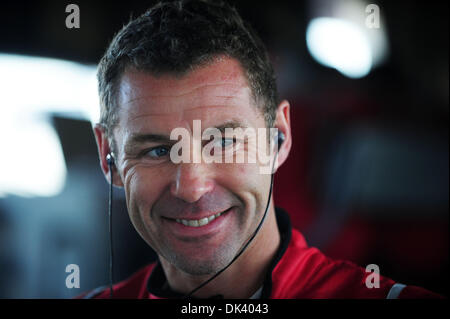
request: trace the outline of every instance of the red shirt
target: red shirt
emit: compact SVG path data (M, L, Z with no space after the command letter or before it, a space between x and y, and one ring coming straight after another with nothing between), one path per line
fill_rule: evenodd
M379 288L367 288L365 279L372 273L350 262L330 259L320 252L317 248L309 247L301 233L291 227L288 215L282 210L277 208L277 221L281 238L281 242L276 255L270 266L264 282L261 298L282 299L353 298L377 298L386 299L389 293L397 298L441 298L443 297L420 287L397 285L391 290L395 283L392 279L380 275ZM156 262L141 269L128 279L114 285L113 289L115 298L151 299L170 298L180 298L184 296L167 288L166 279L160 263ZM83 298L109 298L109 288L101 287L79 297Z

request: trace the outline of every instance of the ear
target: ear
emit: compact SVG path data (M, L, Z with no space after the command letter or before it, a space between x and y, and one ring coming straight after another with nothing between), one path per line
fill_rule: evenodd
M97 144L101 168L105 176L106 180L110 183L110 175L109 166L106 160L106 156L112 152L109 143L108 136L107 138L104 128L100 124L96 124L93 128ZM117 162L111 166L113 177L113 184L118 187L123 187L123 183L120 175L117 169Z
M277 129L283 133L285 137L285 139L279 150L277 157L277 164L275 169L275 173L278 169L287 159L292 146L292 140L290 118L290 105L287 100L283 100L278 106L276 113L276 119L274 125Z

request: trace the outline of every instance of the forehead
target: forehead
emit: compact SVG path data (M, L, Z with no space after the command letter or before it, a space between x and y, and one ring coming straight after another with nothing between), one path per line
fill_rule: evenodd
M202 128L206 124L216 125L218 121L225 121L237 117L250 119L255 118L263 118L255 106L247 79L238 61L230 58L222 57L211 64L197 69L181 77L166 75L156 77L147 73L136 71L126 71L121 80L118 99L119 105L118 115L119 119L118 126L130 130L140 131L148 129L151 124L152 130L165 131L170 128L191 126L193 120L202 120Z

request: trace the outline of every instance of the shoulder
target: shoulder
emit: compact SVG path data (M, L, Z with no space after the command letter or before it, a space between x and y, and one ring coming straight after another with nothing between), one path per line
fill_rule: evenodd
M122 281L118 283L113 286L113 298L126 299L140 299L148 297L148 293L146 287L147 280L151 273L156 263L152 263L140 269L127 279ZM84 293L76 297L78 299L108 299L110 296L110 291L109 286L102 286Z
M285 253L272 274L272 289L271 298L303 298L307 299L362 298L366 299L377 298L385 299L389 295L398 298L435 298L440 296L422 288L413 286L398 285L390 292L396 283L392 279L379 275L379 285L372 287L365 282L372 279L374 274L366 269L348 261L332 259L326 256L319 250L313 247L308 247L304 238L301 233L293 228L291 240Z

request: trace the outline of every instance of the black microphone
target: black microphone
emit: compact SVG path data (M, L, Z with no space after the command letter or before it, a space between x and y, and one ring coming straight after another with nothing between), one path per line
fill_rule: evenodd
M281 146L284 142L285 140L285 136L283 132L279 131L278 131L277 135L278 143L278 150L277 155L279 151L281 147Z
M110 176L109 202L108 216L109 222L109 253L110 257L109 264L110 298L111 300L113 297L113 245L112 240L113 242L112 233L112 220L113 188L113 177L112 168L115 164L114 154L111 152L106 156L106 160L109 168Z

